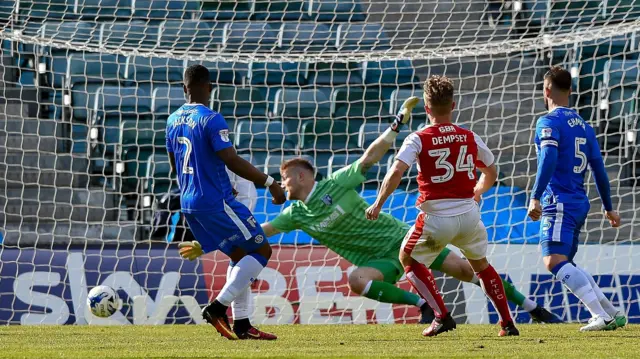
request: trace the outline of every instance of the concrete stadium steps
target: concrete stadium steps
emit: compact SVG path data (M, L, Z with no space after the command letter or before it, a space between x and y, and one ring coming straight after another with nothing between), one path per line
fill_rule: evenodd
M75 245L94 245L98 246L134 243L140 236L140 229L134 221L99 222L49 221L43 220L37 222L13 223L7 223L3 228L4 239L3 246L7 247L14 246L33 247L31 246L45 247Z
M102 189L78 189L66 188L26 187L21 189L17 188L7 190L4 195L0 197L0 207L2 211L0 215L0 223L9 222L36 222L40 220L67 221L85 221L90 222L113 221L120 217L120 205L117 196Z

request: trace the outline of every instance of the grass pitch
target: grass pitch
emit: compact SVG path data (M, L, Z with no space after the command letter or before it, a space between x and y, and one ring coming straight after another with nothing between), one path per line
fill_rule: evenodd
M0 358L160 358L197 357L252 358L275 357L307 358L314 357L368 357L479 358L597 358L640 358L640 326L631 326L611 332L583 333L578 332L579 325L520 325L521 337L497 338L498 327L493 325L462 325L455 331L433 338L421 337L422 325L346 325L326 326L306 325L266 326L262 328L275 333L281 338L272 342L244 341L229 341L219 336L212 327L203 325L91 327L87 326L20 326L0 327Z

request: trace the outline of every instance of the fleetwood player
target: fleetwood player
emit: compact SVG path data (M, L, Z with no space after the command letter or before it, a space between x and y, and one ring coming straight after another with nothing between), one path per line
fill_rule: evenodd
M423 130L412 134L406 138L391 169L387 174L374 204L366 210L366 217L376 221L385 202L398 186L404 173L417 161L419 173L417 178L420 194L416 205L421 211L414 225L405 237L400 252L400 258L408 280L434 310L436 317L428 328L423 331L423 336L433 336L454 329L456 324L445 305L432 274L417 262L429 267L448 243L461 249L479 279L486 294L497 309L501 319L499 337L520 335L513 322L501 278L486 259L487 241L487 232L481 220L479 208L475 200L479 200L482 194L491 188L497 178L494 156L479 136L452 123L452 112L455 105L453 83L445 76L432 76L426 81L424 97L425 106L431 125ZM483 173L476 182L476 167Z

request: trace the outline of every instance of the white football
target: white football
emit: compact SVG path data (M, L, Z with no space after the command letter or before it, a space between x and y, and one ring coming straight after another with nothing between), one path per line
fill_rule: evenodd
M101 285L93 288L88 294L87 300L87 304L95 316L103 318L111 317L118 309L119 299L117 292L108 286Z

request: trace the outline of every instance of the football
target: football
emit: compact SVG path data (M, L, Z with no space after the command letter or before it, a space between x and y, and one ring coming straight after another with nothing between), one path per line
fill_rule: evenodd
M115 290L108 286L101 285L93 288L88 294L87 300L87 304L95 316L103 318L111 317L118 309L119 303L119 296Z

